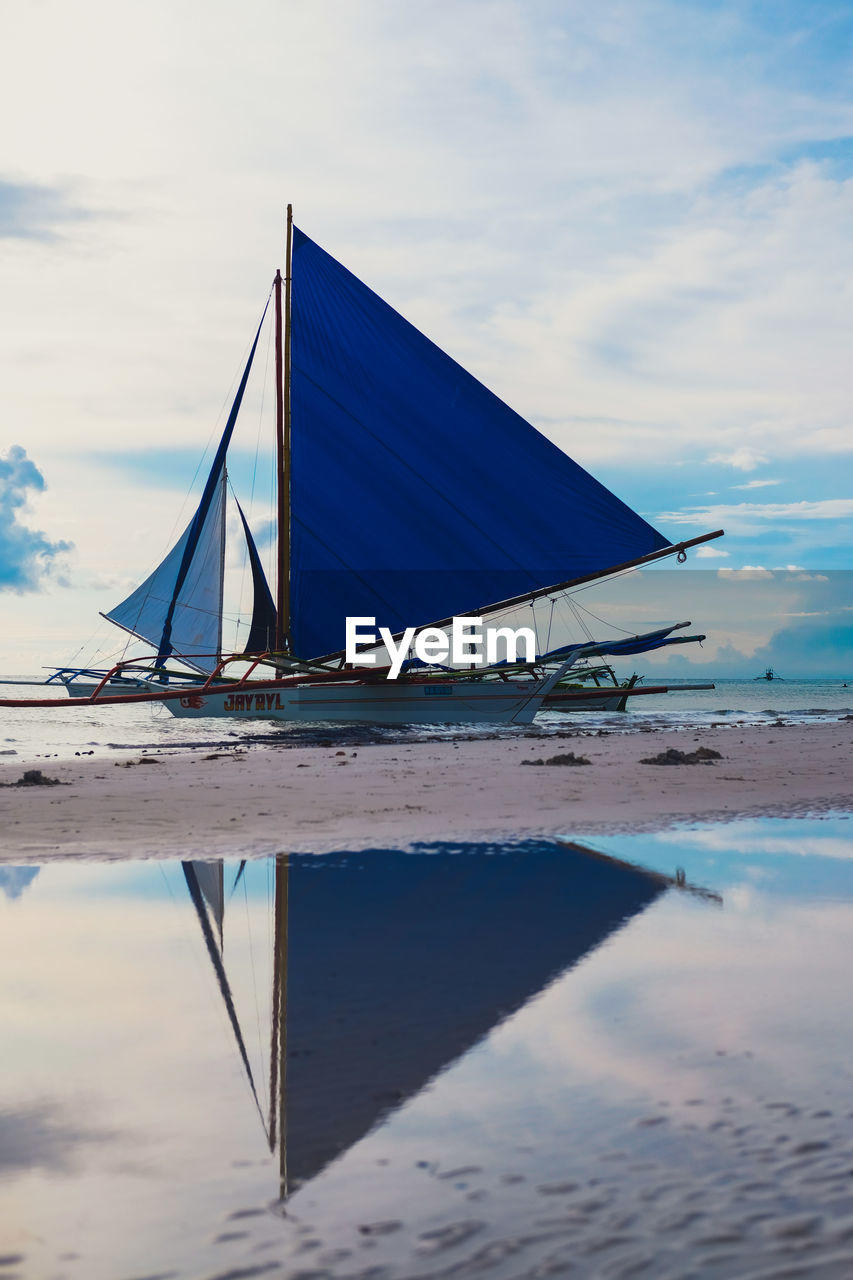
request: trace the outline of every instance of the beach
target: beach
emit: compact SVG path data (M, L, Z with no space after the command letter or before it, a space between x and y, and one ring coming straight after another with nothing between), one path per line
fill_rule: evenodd
M820 724L715 727L677 731L538 733L535 728L513 739L479 738L338 746L333 738L321 744L178 749L157 746L122 752L102 750L75 760L4 758L0 764L0 817L4 832L0 858L10 863L69 857L96 858L264 856L287 851L321 852L336 848L405 847L422 841L495 839L590 832L623 832L756 815L792 815L853 809L853 722L848 718ZM687 755L700 750L720 753L689 764L657 765L642 762L672 748ZM26 771L35 768L60 785L17 785ZM560 754L581 757L590 763L546 764Z

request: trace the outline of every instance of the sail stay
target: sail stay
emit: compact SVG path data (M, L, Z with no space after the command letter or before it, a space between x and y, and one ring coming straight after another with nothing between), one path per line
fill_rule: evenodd
M375 616L393 631L422 625L666 548L669 541L461 367L295 226L292 272L291 473L292 534L291 585L293 650L304 658L342 650L346 616Z

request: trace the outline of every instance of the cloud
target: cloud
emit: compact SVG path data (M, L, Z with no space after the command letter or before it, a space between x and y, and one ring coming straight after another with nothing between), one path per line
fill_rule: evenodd
M718 571L722 575L726 575L731 581L744 582L761 579L765 580L774 578L773 571L759 565L745 565L740 568L723 567Z
M90 212L74 202L68 190L62 185L51 186L0 179L0 239L20 239L50 241L57 238L59 229L66 224L83 221L93 216Z
M710 559L727 558L731 554L727 551L721 550L713 547L703 546L696 549L694 553L697 559Z
M748 490L765 487L774 486L783 483L778 479L756 479L742 484L730 486L734 490Z
M27 510L29 492L41 493L45 488L45 482L40 472L21 446L13 445L5 457L0 457L0 591L30 592L38 590L41 580L50 574L58 556L72 549L72 544L64 541L50 542L44 534L21 523L19 517L20 513Z
M0 1170L6 1175L23 1171L41 1170L57 1174L71 1174L83 1150L93 1144L114 1143L119 1134L104 1128L82 1124L76 1108L74 1116L67 1114L63 1105L52 1100L42 1100L18 1106L13 1110L0 1111Z
M831 521L853 519L853 499L841 498L787 503L758 503L718 504L659 513L656 520L677 524L709 527L725 525L728 532L748 533L764 523L771 523L778 526L790 521L826 520Z
M807 620L799 625L795 624L775 632L766 646L756 651L753 659L759 664L771 665L781 670L783 675L794 675L798 672L808 672L833 677L849 677L853 672L853 625L840 621L830 626L823 621Z
M710 463L722 463L744 471L750 471L768 460L764 455L748 447L742 447L729 454L713 454L706 460Z

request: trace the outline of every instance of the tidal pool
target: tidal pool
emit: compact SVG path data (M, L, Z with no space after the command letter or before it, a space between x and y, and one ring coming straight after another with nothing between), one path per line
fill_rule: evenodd
M640 835L498 845L425 845L413 850L285 856L258 862L61 862L0 870L0 1278L288 1277L579 1276L849 1276L853 1271L853 1021L848 974L853 928L853 820L832 814L821 819L769 819Z

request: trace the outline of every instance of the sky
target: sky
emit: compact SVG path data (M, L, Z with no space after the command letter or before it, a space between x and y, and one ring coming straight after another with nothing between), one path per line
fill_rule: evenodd
M673 541L722 527L727 536L691 554L689 568L709 571L692 611L718 651L735 642L720 573L775 574L781 586L805 574L791 616L811 609L809 575L830 575L835 588L823 602L836 651L853 650L848 570L853 569L853 360L853 2L793 0L427 0L246 0L153 0L144 7L108 0L1 2L0 103L7 125L0 150L0 611L0 674L81 658L105 611L151 571L188 519L200 455L213 441L284 248L284 208L292 201L299 226ZM750 659L790 625L745 591L754 626L741 654ZM798 650L815 655L813 629Z

